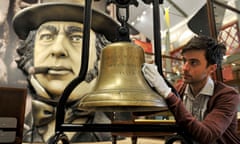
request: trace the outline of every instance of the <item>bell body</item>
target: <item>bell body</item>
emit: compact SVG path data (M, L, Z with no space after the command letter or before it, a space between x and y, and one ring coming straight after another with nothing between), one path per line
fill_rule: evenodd
M145 62L143 49L135 44L128 42L117 42L108 45L103 49L101 58L100 73L95 87L93 91L82 98L80 104L80 109L90 110L97 111L159 111L167 108L165 101L164 101L161 96L151 89L146 81L143 76L141 71L142 65Z

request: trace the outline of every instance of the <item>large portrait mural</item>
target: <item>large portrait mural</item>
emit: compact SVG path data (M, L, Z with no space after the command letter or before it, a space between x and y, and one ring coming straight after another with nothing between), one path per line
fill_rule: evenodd
M50 137L54 135L55 117L57 103L66 86L79 74L81 63L81 58L83 34L83 18L82 20L84 0L55 0L57 1L45 0L40 1L34 0L11 0L7 1L2 1L0 7L1 12L0 17L0 64L1 68L0 75L0 80L1 86L24 87L28 87L28 99L24 129L24 133L23 142L46 142ZM115 28L119 25L105 14L97 10L92 12L92 24L90 32L90 45L89 49L90 53L88 71L85 80L77 86L71 94L67 102L66 109L66 115L65 122L68 123L109 123L110 119L108 114L100 112L89 112L78 109L78 103L83 95L91 91L96 81L99 69L99 62L101 50L105 45L111 43L114 38ZM72 142L76 142L103 141L112 139L110 133L100 133L94 132L90 133L76 132L67 135Z

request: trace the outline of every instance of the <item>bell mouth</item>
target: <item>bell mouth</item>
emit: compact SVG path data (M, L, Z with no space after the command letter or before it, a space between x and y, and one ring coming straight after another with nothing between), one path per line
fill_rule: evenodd
M93 111L118 112L134 112L153 111L164 111L168 110L167 106L165 102L162 97L150 91L143 91L135 90L137 91L131 90L108 90L107 92L105 91L95 91L84 96L81 100L80 105L79 103L79 108L83 110Z

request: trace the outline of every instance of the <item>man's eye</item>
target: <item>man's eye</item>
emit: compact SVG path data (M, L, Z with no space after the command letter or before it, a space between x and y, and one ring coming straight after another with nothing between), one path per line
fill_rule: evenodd
M54 39L54 35L50 34L44 34L40 35L40 40L49 41L53 40Z
M192 61L189 63L193 66L197 65L199 63L196 61Z
M76 42L81 42L82 40L82 35L71 35L70 38L71 41Z

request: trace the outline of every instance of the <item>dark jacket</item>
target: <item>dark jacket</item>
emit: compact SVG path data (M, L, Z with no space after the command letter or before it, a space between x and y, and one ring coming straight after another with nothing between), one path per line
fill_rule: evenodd
M166 100L170 110L173 114L175 116L176 122L179 126L186 130L194 140L202 144L216 144L214 143L221 144L240 144L240 138L237 134L237 109L239 104L240 98L239 94L232 88L220 82L215 82L214 92L213 96L209 100L207 106L207 114L203 121L199 121L193 117L191 113L187 111L180 97L176 97L172 92ZM179 93L181 97L185 89L185 84L179 84L176 88Z

